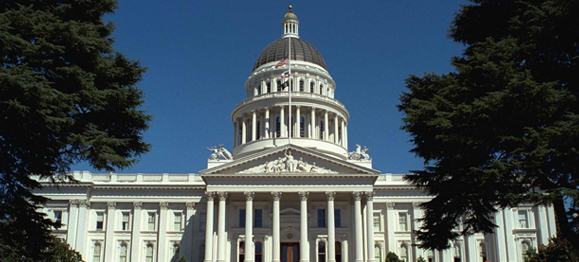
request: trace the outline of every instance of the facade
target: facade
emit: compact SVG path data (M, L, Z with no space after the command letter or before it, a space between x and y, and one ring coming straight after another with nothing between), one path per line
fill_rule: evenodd
M208 161L208 168L196 174L95 174L88 172L74 172L78 183L55 186L44 180L44 189L38 193L51 199L42 210L56 221L61 221L63 226L54 230L54 234L64 239L81 254L87 262L108 261L176 261L182 255L190 261L221 262L259 262L384 261L388 251L395 252L403 261L416 261L418 257L437 262L523 261L522 255L525 250L547 243L556 233L553 208L549 206L521 206L500 211L494 217L497 228L494 234L478 234L456 240L447 251L424 250L417 247L413 231L419 229L422 213L419 204L432 198L404 181L401 174L382 174L372 168L372 161L365 147L358 146L351 152L347 151L349 114L344 105L334 98L336 86L320 53L310 44L299 37L299 21L291 9L282 19L283 37L271 43L260 54L245 85L248 96L236 106L232 114L234 142L232 153L222 147L214 147ZM290 57L291 70L289 78L282 78L281 74L290 69L285 57Z

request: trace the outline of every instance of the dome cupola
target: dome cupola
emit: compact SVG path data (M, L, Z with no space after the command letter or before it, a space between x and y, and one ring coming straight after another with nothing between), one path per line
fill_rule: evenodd
M283 28L283 34L282 38L290 37L294 37L299 38L299 33L298 29L299 21L297 17L292 11L292 7L293 6L289 5L289 11L284 17L282 20Z

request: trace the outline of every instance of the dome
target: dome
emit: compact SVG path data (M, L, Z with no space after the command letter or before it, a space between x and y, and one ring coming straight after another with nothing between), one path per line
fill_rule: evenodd
M316 48L304 40L299 38L291 37L289 38L282 38L275 41L268 45L260 54L254 66L253 71L262 65L272 62L278 61L287 56L288 44L288 39L290 39L292 49L291 56L292 54L291 61L295 60L309 62L316 64L327 70L327 67L322 56Z

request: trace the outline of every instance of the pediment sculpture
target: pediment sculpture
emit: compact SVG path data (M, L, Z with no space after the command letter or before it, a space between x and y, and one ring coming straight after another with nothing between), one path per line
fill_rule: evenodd
M333 174L338 172L321 167L317 166L315 162L311 164L304 161L302 157L299 158L299 160L295 160L290 151L285 151L284 157L280 157L276 160L268 161L263 164L241 171L238 173L264 173L268 174L275 173L322 173Z
M213 152L208 159L211 160L217 160L222 159L229 160L233 160L233 158L230 152L225 148L224 148L223 144L221 144L218 149L216 146L213 146L213 148L206 148L210 151Z
M348 159L353 160L372 160L367 152L371 149L365 146L364 145L363 150L361 146L362 145L356 144L356 150L348 154Z

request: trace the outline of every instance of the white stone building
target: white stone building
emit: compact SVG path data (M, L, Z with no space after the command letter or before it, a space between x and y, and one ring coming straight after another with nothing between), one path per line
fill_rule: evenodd
M353 152L348 153L348 110L335 98L336 84L327 70L321 54L310 44L299 38L299 19L290 11L283 17L283 36L266 47L259 56L245 85L248 96L233 109L234 141L232 156L227 151L216 148L208 161L208 168L195 174L94 174L87 172L74 172L78 183L56 186L44 181L45 188L38 193L51 199L43 210L53 219L64 224L53 232L80 252L87 262L106 261L176 261L182 254L190 261L221 262L280 261L285 262L384 261L387 252L394 252L405 261L415 261L418 257L437 262L523 261L522 252L548 242L556 233L553 207L528 205L501 211L494 216L498 226L494 234L478 234L455 241L450 249L442 251L423 250L417 247L413 231L419 228L422 212L417 205L430 199L428 195L405 182L399 174L382 174L372 168L372 160L360 146ZM283 87L281 74L290 68L288 64L276 66L287 55L291 44L291 94Z

